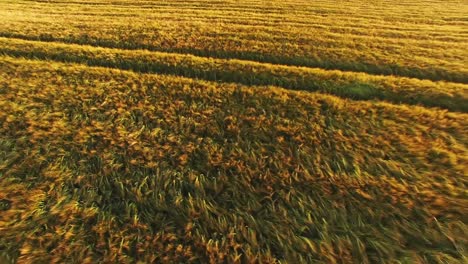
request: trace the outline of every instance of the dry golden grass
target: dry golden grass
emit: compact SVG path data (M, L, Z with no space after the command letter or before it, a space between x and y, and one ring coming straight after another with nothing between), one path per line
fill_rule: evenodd
M468 5L463 1L430 1L426 0L382 1L372 4L365 0L342 1L338 4L331 1L271 1L265 2L256 0L240 1L173 1L169 3L158 1L124 1L76 1L72 3L60 1L7 1L0 3L0 16L2 20L0 36L56 41L131 49L142 49L188 53L197 55L227 58L239 58L267 62L384 74L394 74L420 78L468 83L467 57L468 51L465 15L468 11Z
M468 6L464 1L337 1L274 0L270 1L211 1L191 0L169 1L33 1L9 0L0 2L0 202L0 263L379 263L463 263L467 261L468 170L467 47L466 15Z
M276 259L291 262L335 261L380 262L395 259L417 261L452 261L463 258L467 232L463 217L466 213L467 115L407 106L349 101L330 96L290 91L272 87L246 87L233 84L218 84L170 76L140 74L84 66L21 60L4 57L1 61L0 103L2 178L0 199L8 199L13 205L0 216L1 245L21 262L78 260L91 263L100 260L112 262L155 261L272 262Z
M315 91L332 94L342 97L363 100L382 100L395 103L418 104L431 107L440 107L455 111L468 112L468 85L443 81L436 82L411 78L394 76L377 76L365 73L347 72L336 70L326 70L318 68L297 67L271 64L242 60L215 59L184 54L157 52L153 52L142 50L124 50L112 48L104 48L81 45L42 42L0 37L0 54L21 57L70 62L82 63L92 66L101 66L143 72L163 73L215 81L234 82L249 85L274 85L297 90Z

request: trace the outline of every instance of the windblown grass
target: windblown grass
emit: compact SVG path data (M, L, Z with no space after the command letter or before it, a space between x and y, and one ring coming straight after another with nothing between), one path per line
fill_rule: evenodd
M468 60L467 3L463 1L364 1L242 0L176 0L172 1L8 0L0 2L0 263L16 263L468 263L468 178Z
M454 262L463 260L468 238L466 222L467 114L382 103L358 102L330 96L270 87L250 87L232 84L222 84L163 75L143 74L71 64L32 61L3 57L0 61L0 131L1 138L0 198L12 201L11 209L0 213L0 246L20 262L79 261L86 264L101 260L112 262L154 261L181 262L273 262L277 260L291 262L387 262L391 259L412 262Z

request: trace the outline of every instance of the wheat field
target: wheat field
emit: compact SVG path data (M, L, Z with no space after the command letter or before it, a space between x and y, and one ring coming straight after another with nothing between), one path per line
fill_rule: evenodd
M468 1L416 0L387 1L227 0L72 0L1 0L0 5L0 263L468 263Z

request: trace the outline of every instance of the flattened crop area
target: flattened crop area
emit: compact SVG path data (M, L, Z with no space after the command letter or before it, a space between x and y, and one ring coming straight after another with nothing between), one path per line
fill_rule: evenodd
M132 1L128 0L80 1L38 1L4 0L0 2L0 263L407 263L462 263L467 260L468 166L468 4L462 1L304 1L299 0L243 1Z

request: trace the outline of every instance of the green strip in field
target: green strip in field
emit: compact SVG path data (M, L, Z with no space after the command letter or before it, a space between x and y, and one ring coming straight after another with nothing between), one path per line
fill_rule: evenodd
M202 57L185 54L158 52L143 50L127 50L61 43L33 41L0 37L0 53L7 55L67 62L82 63L92 66L99 66L129 70L138 72L171 74L214 81L233 82L249 85L269 85L278 86L290 89L323 92L346 98L362 100L382 100L394 103L417 104L430 107L439 107L454 111L468 112L468 85L459 83L440 82L393 76L380 76L363 73L302 67L287 66L234 59L221 59Z

